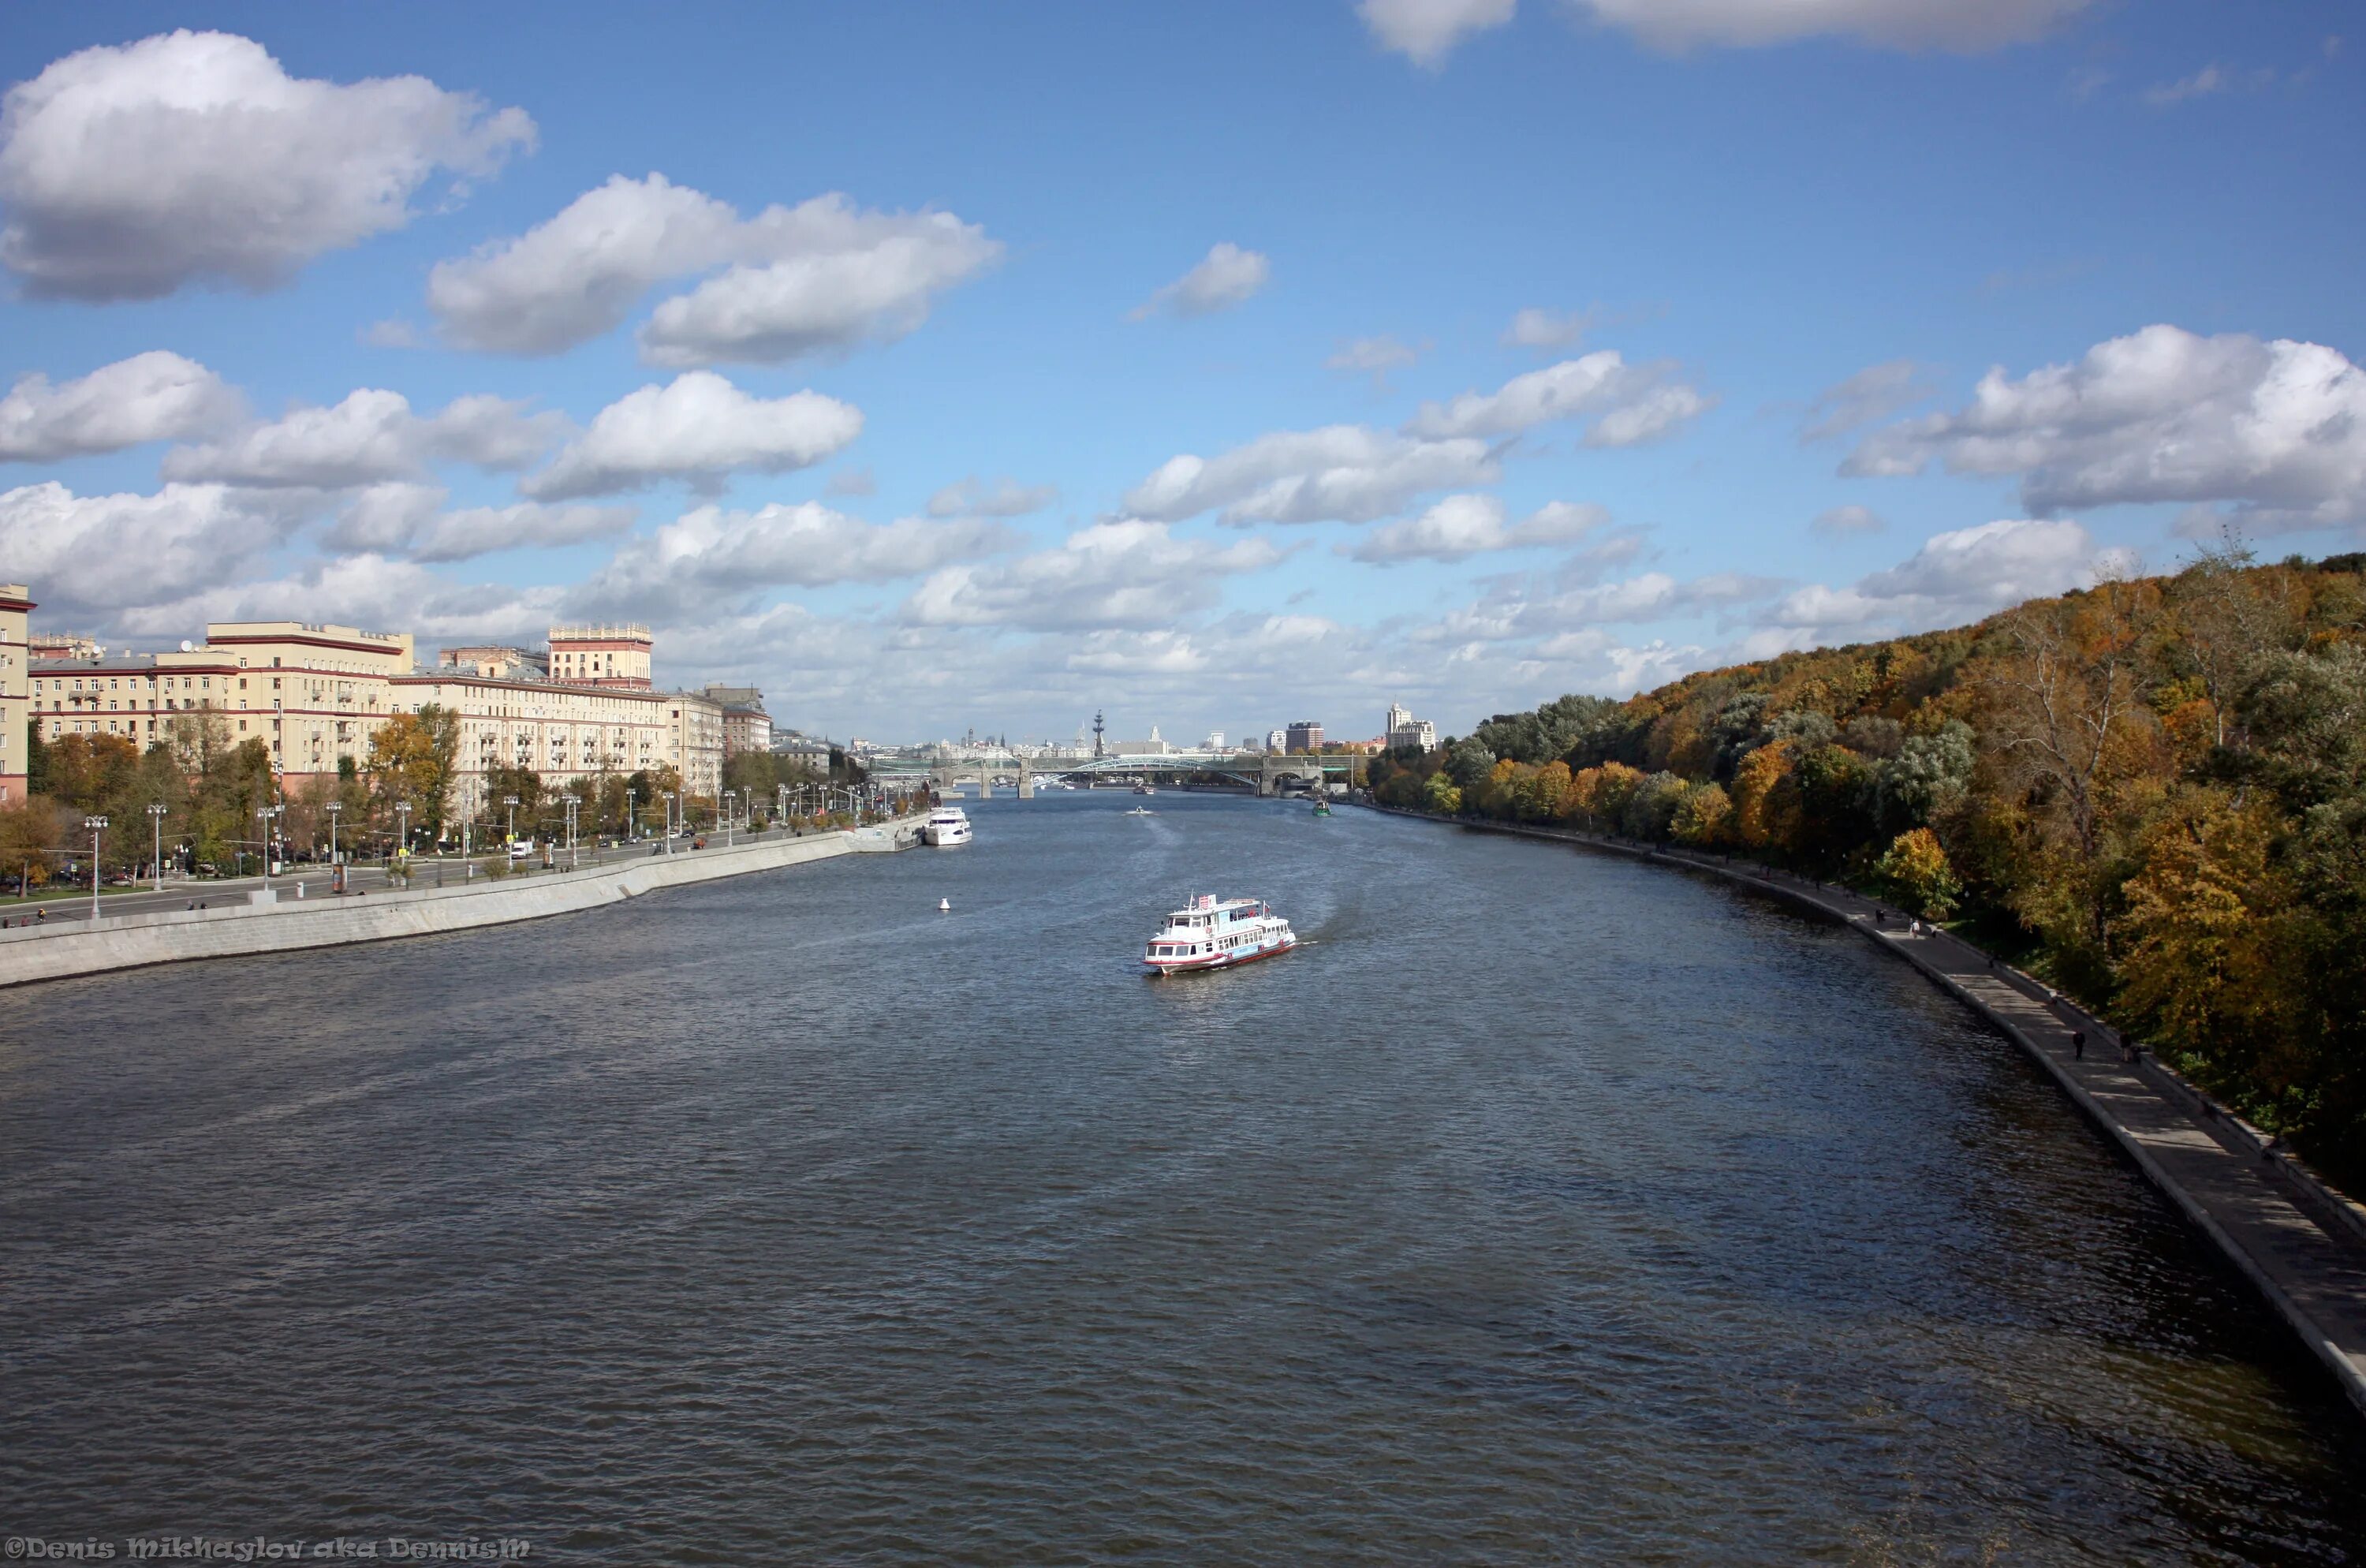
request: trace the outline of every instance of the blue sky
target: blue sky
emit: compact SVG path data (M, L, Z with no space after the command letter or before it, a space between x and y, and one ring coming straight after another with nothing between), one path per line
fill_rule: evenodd
M1242 735L1306 716L1364 735L1395 697L1450 729L1569 690L1627 691L1705 664L1951 623L2135 565L2169 567L2231 520L2266 554L2355 548L2366 525L2366 380L2357 369L2366 107L2350 6L2039 0L1311 0L1305 5L975 7L139 6L21 11L0 43L0 573L33 582L43 626L161 647L220 618L288 615L417 632L422 643L535 638L555 618L650 620L666 679L755 681L779 720L842 736L1065 735L1098 706L1125 733Z

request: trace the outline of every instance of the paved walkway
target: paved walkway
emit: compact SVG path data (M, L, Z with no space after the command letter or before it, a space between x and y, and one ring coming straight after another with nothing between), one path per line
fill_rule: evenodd
M2329 1190L2250 1128L2103 1024L2028 976L1948 933L1926 928L1918 935L1901 913L1842 887L1668 846L1643 845L1586 833L1502 824L1471 824L1488 830L1563 840L1709 872L1820 909L1907 959L2000 1028L2050 1073L2078 1104L2126 1151L2146 1175L2253 1283L2327 1367L2361 1414L2366 1414L2366 1210ZM2087 1035L2083 1058L2073 1044L2074 1031Z

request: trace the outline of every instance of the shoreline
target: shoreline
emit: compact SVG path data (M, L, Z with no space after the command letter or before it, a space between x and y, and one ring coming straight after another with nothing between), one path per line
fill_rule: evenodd
M667 889L860 853L891 852L899 847L897 830L890 827L846 829L529 876L312 900L231 905L207 910L170 910L102 918L70 927L18 927L0 933L0 988L174 964L389 941L521 922L613 905Z
M1572 845L1718 875L1729 883L1771 894L1851 928L1914 967L2040 1065L2079 1110L2259 1293L2337 1382L2357 1415L2366 1418L2366 1207L2349 1199L2138 1045L2122 1061L2117 1032L2028 976L1950 933L1931 930L1920 937L1880 922L1882 905L1858 895L1746 863L1726 863L1671 846L1640 845L1564 829L1463 820L1359 802L1372 812L1440 826ZM2080 1056L2069 1038L2075 1028L2099 1049Z

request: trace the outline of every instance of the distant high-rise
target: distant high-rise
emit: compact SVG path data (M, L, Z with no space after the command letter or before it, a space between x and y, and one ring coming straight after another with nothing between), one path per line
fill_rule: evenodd
M1279 754L1284 751L1286 747L1286 739L1285 731L1280 728L1275 728L1268 731L1266 742L1267 752Z
M1321 721L1293 721L1288 726L1284 750L1290 752L1319 752L1324 743L1324 728Z
M1219 730L1210 732L1201 743L1201 749L1209 750L1222 750L1225 744L1223 732Z
M1401 705L1391 702L1388 708L1382 743L1390 750L1410 749L1426 751L1436 747L1436 727L1429 721L1419 719Z

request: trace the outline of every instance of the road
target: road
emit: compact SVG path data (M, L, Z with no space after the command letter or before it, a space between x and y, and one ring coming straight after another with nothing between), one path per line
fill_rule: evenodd
M244 905L265 880L260 877L190 879L167 876L163 892L149 888L109 888L102 891L100 912L103 919L185 908L199 902L213 908ZM45 925L87 920L92 910L86 891L81 897L47 897L26 903L0 900L0 917L14 924L32 918L36 910L46 911ZM297 900L299 885L304 901L332 908L338 899L329 892L331 871L327 865L301 865L268 880L284 903ZM648 858L665 841L646 840L607 849L581 846L571 862L568 850L554 850L554 864L561 868ZM412 860L412 887L436 886L439 872L445 885L457 884L466 874L461 857L419 857ZM349 867L349 886L364 895L389 886L387 871L375 864ZM732 834L729 841L744 844L783 836L785 829ZM676 840L675 852L693 852L693 839ZM709 834L706 842L720 848L727 841L723 834Z

